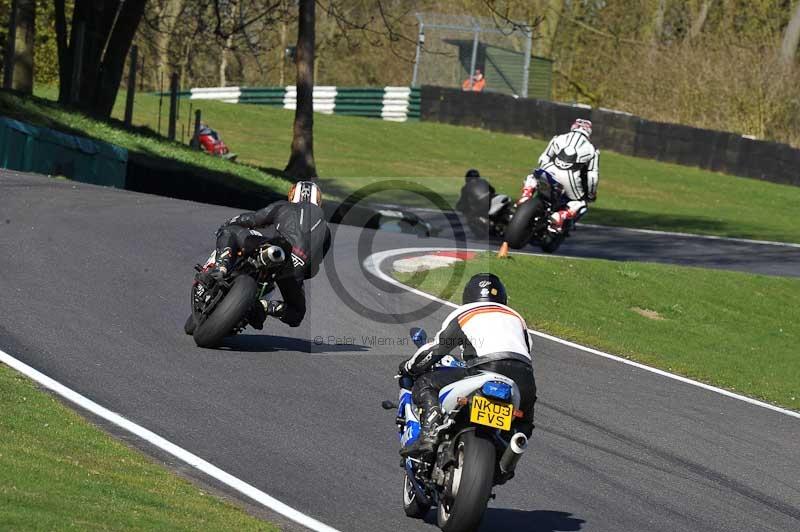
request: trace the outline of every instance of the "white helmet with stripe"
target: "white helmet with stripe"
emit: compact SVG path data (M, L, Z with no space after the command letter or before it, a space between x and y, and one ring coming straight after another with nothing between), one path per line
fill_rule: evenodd
M293 203L311 203L318 206L321 206L322 200L322 194L318 185L310 181L299 181L290 188L288 195L288 200Z

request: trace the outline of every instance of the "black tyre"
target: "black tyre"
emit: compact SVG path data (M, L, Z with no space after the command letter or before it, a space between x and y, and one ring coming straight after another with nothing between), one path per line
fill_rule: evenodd
M241 275L235 279L231 288L222 300L204 322L196 326L193 336L197 346L206 348L218 346L225 337L230 335L233 330L244 318L255 301L257 290L257 284L254 279L246 275Z
M554 253L560 246L563 242L566 236L564 233L562 233L548 239L548 240L542 242L541 247L544 252L549 253Z
M495 447L489 440L479 437L473 432L467 432L459 440L456 456L457 460L451 471L451 477L449 484L450 497L445 496L440 499L437 514L438 525L443 532L465 532L477 529L487 506L493 483L496 455Z
M519 249L525 246L531 239L533 235L533 220L542 210L543 206L540 200L535 197L518 206L505 231L504 238L511 249Z
M187 319L184 326L184 330L187 335L192 335L196 327L196 322L193 314L190 314Z
M430 504L425 504L420 502L416 492L407 475L405 473L403 479L403 506L406 516L414 518L422 518L427 514L430 509Z

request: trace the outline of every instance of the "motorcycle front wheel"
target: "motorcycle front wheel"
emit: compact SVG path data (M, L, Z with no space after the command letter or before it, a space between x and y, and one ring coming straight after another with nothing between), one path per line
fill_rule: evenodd
M425 504L419 501L417 494L406 472L403 478L403 506L405 514L409 517L416 518L422 518L426 515L430 508L430 504Z
M236 326L243 320L253 304L255 303L257 291L257 283L253 278L247 275L241 275L236 277L230 289L223 299L217 305L205 321L196 326L193 336L197 346L206 348L218 346L226 336L229 336Z
M504 239L512 249L519 249L528 244L532 237L534 229L533 225L536 217L541 216L544 210L543 202L535 196L518 206L514 214L504 232Z
M476 530L487 507L493 483L496 455L495 447L489 440L479 437L473 432L467 432L460 438L457 449L457 460L450 472L450 477L445 495L440 499L437 514L437 523L443 532L456 532Z

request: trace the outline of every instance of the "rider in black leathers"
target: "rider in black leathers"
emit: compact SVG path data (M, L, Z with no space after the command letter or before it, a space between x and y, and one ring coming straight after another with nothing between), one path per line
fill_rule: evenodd
M460 211L469 219L476 219L487 216L490 209L492 197L497 193L489 182L481 177L479 171L475 169L471 169L466 172L465 179L465 183L460 192L460 196L456 206L456 210Z
M250 318L251 325L260 329L267 315L277 317L292 327L300 326L306 311L304 280L314 277L317 273L321 262L330 247L331 236L321 208L321 191L315 183L308 181L299 181L289 190L288 201L278 201L258 211L240 214L222 225L217 232L216 266L206 274L206 281L222 279L227 276L234 258L248 236L255 234L264 236L284 249L288 258L283 270L276 279L276 284L283 297L283 301L261 300L261 308L255 308L256 316Z

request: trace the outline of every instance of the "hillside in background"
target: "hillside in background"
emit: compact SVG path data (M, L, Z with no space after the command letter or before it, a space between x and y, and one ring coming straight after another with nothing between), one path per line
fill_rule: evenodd
M416 13L444 13L483 17L503 25L510 19L535 26L532 55L553 59L553 98L626 111L646 118L734 132L800 146L800 124L795 118L800 112L800 69L796 53L800 36L800 2L789 0L550 0L327 0L318 2L316 29L317 58L314 67L317 85L360 86L408 85L411 80L418 28ZM135 40L140 49L140 88L151 90L168 86L171 72L179 73L181 87L234 85L267 86L294 84L292 46L296 39L296 3L286 0L265 3L249 0L219 4L229 10L216 13L213 2L189 2L185 0L150 0ZM36 77L38 82L55 82L58 74L53 11L51 2L37 2ZM438 52L427 58L429 67L450 71L460 58ZM0 20L7 19L10 0L0 0ZM505 44L519 54L524 50L521 41L510 40ZM0 28L0 54L5 50L6 27ZM432 49L436 33L428 31L426 45Z

